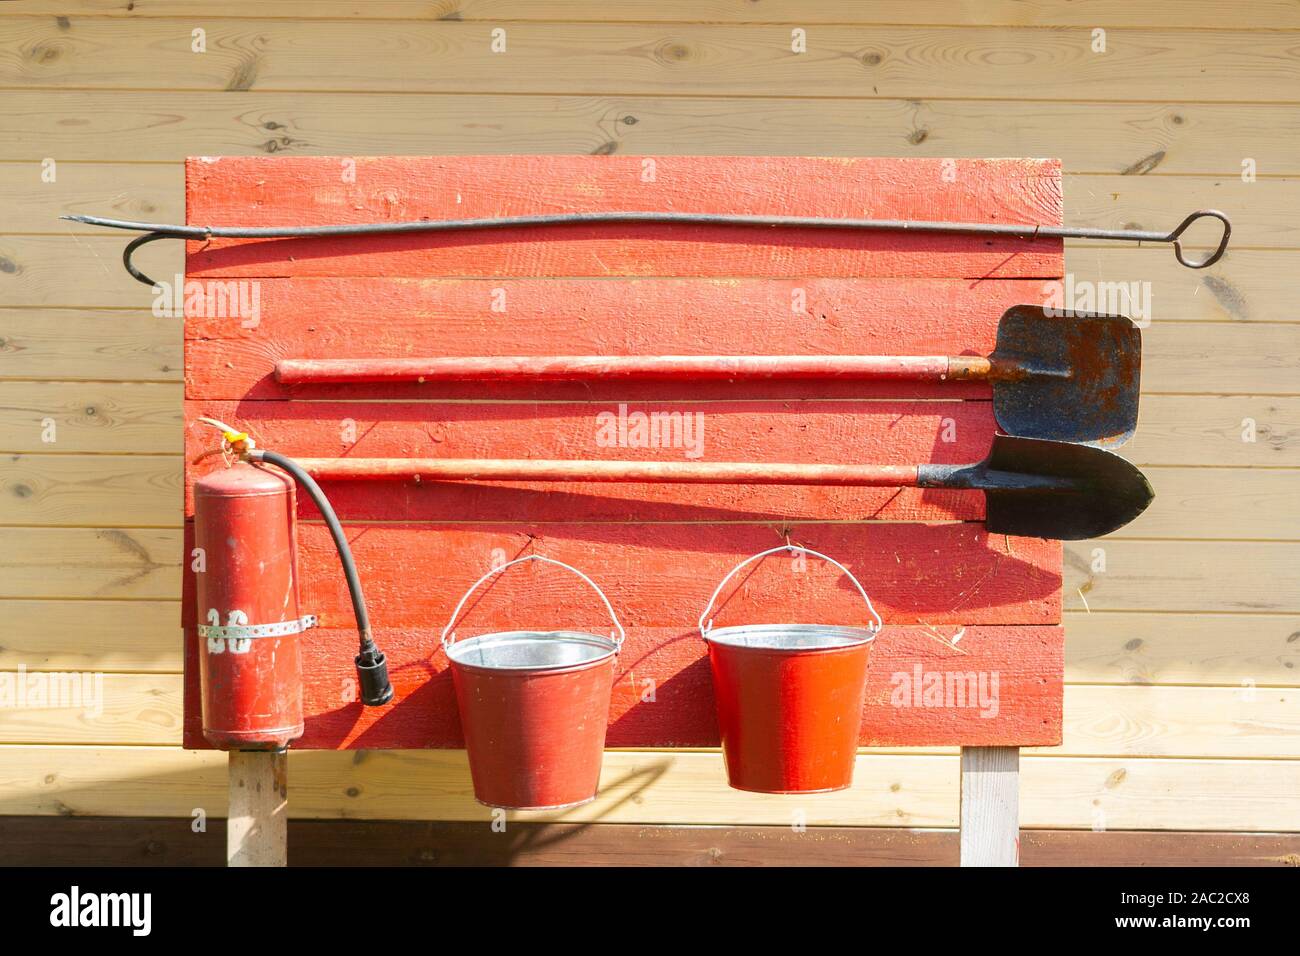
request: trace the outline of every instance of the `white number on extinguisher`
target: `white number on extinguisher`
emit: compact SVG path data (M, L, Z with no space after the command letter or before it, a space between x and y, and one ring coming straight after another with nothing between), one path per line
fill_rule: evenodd
M207 649L210 654L218 654L228 651L233 654L247 653L251 647L252 638L235 638L207 637ZM240 610L231 610L227 616L226 627L245 625L249 622L246 613ZM207 616L208 623L212 626L220 626L220 615L217 609L213 608L208 611Z

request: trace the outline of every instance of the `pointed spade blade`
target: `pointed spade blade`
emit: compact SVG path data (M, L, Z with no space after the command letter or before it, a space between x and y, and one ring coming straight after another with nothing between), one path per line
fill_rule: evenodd
M986 525L990 532L1068 540L1076 540L1102 536L1128 524L1147 508L1155 494L1142 472L1122 457L1100 448L1084 445L998 435L983 466L986 497Z

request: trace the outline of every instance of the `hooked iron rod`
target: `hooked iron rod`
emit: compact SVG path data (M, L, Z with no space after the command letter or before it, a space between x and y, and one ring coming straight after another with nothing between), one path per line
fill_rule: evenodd
M272 227L226 227L151 223L72 214L60 218L85 224L144 233L127 244L122 257L126 271L139 281L152 287L154 281L139 271L132 262L132 253L145 244L162 239L208 240L214 238L255 239L310 238L616 223L636 223L826 229L853 231L888 231L1035 238L1073 238L1173 244L1177 261L1187 268L1203 269L1218 261L1225 253L1231 233L1231 221L1219 210L1205 209L1191 213L1169 232L1083 228L1044 225L752 215L649 211L616 211L529 215L453 220L422 220L360 224ZM1221 222L1224 230L1217 246L1201 260L1189 260L1184 256L1180 237L1196 220L1210 217Z

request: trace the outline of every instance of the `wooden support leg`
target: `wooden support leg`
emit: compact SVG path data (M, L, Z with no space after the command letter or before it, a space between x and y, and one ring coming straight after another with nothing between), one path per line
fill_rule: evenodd
M968 747L961 750L960 854L960 866L1018 866L1019 836L1018 777L1019 750L1015 747Z
M229 800L227 834L227 859L229 867L284 867L287 862L287 752L260 752L230 751L229 756Z

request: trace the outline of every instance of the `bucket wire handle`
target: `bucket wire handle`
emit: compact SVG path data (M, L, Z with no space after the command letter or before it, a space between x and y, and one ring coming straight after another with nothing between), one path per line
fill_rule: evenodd
M616 638L611 631L617 652L621 649L626 637L624 629L617 618L611 604L605 594L586 574L567 564L541 555L531 554L510 561L489 571L472 584L457 604L441 636L441 645L447 652L456 639L452 629L466 602L478 587L490 578L515 565L531 561L538 561L558 566L570 571L591 587L600 598L609 614L617 634Z
M714 591L698 621L699 629L702 637L706 637L713 627L713 621L709 616L715 602L729 581L745 566L759 559L782 552L801 553L826 561L841 571L853 584L861 595L874 621L874 626L869 627L873 639L883 627L882 619L875 609L866 591L856 577L844 565L824 554L798 545L786 544L763 551L744 560L735 566L722 580Z

